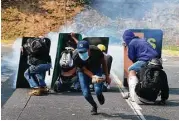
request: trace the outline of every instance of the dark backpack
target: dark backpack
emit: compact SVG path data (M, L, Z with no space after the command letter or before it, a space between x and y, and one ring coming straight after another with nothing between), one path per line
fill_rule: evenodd
M26 48L26 52L30 55L36 56L44 54L48 55L49 54L51 42L50 39L46 38L29 38L25 44L24 45L25 50Z
M140 71L138 77L139 75L139 83L137 84L135 89L136 93L138 96L150 101L155 101L157 98L160 93L161 95L161 99L163 100L167 100L169 95L169 89L168 84L167 77L166 73L161 69L163 69L162 65L158 65L152 64L149 61L149 64L142 67Z

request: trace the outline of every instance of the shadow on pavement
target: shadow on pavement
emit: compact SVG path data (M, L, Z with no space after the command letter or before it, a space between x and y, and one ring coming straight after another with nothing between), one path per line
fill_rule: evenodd
M179 88L171 88L168 90L170 90L169 94L170 92L170 96L171 94L174 95L179 95Z
M131 117L136 117L136 115L126 115L123 113L107 114L105 113L100 113L98 114L104 116L102 117L110 118L114 118L118 117L124 119L132 119L130 120L134 119Z
M175 100L170 100L168 101L167 101L165 106L170 107L174 107L179 106L179 100L173 101Z
M57 95L61 96L59 95L68 96L81 96L83 94L80 92L60 92L58 93L54 92L50 92L49 95Z
M170 120L168 119L167 119L160 117L148 115L144 115L145 119L150 120Z
M13 87L13 82L12 82L15 77L15 74L13 74L9 79L2 83L1 84L1 108L11 96L15 90Z
M114 118L118 117L124 119L134 119L132 118L137 116L135 115L128 115L127 113L127 115L123 113L107 114L105 113L100 113L98 114L104 116L102 117L110 118ZM147 115L144 115L144 117L148 118L146 119L150 118L148 119L153 119L158 120L156 119L161 120L168 120L160 117L159 117Z
M139 105L150 106L157 106L170 107L174 107L179 106L179 100L168 100L165 102L167 103L163 105L157 104L158 101L159 103L159 100L157 100L156 103L156 104L146 104L142 103Z

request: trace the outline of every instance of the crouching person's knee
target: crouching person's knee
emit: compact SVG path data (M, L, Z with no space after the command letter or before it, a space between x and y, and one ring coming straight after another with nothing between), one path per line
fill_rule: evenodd
M102 94L102 88L98 87L95 87L95 92L97 96Z
M129 77L134 76L136 76L136 71L134 70L130 70L129 73Z

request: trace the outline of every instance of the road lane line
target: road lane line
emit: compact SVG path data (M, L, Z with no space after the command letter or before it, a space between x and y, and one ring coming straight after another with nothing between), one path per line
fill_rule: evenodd
M142 113L141 112L142 108L135 102L130 101L129 99L125 99L128 104L134 112L138 118L142 120L146 120ZM114 72L112 72L111 75L113 79L119 88L123 97L125 96L125 92L127 92L127 91L123 86L122 81L119 80L117 76L116 76Z

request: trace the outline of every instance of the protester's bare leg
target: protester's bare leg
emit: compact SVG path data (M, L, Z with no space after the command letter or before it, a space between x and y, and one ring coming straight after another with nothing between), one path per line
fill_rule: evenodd
M134 76L136 76L136 72L134 70L130 70L132 71L129 71L129 77Z
M138 77L137 79L136 72L133 70L132 69L129 73L128 81L129 89L130 96L132 101L135 101L137 95L136 95L135 91L135 87L138 82Z

